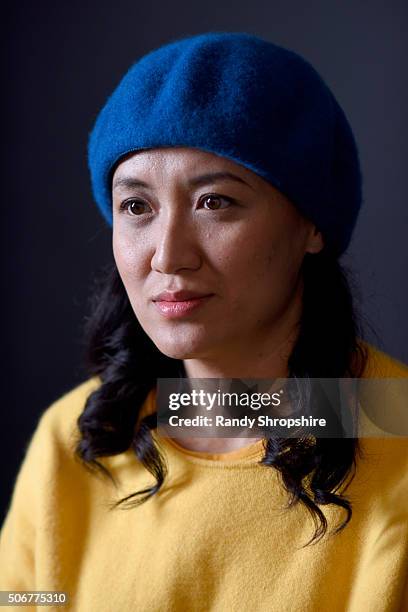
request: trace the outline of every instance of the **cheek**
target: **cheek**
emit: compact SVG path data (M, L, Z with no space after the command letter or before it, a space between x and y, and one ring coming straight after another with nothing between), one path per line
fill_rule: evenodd
M264 228L257 227L247 232L235 241L231 240L226 243L229 247L223 258L219 259L225 281L225 285L232 311L237 314L254 317L264 309L268 310L278 308L286 301L296 285L301 258L291 239L281 232L268 231Z
M274 231L268 232L261 227L256 226L252 227L248 226L239 228L241 231L232 232L218 237L209 251L209 255L224 274L225 279L235 278L238 284L246 284L250 278L257 282L274 269L282 258L282 246L279 236L274 235Z
M125 285L131 281L135 281L143 276L147 263L146 255L144 246L142 242L136 246L135 241L126 235L126 233L120 233L113 231L112 246L114 258L120 275Z
M136 316L141 322L145 317L145 305L142 299L142 290L145 279L149 272L149 265L145 251L140 244L136 247L133 240L127 240L126 236L114 234L112 242L113 253L116 265L130 303Z
M248 261L248 265L251 267L254 278L256 282L261 284L266 282L276 290L283 284L286 285L292 278L297 268L297 258L291 249L286 247L286 245L278 242L273 243L268 243L260 244L252 259Z
M259 281L267 275L275 288L277 283L290 284L296 277L304 255L304 238L303 231L296 218L293 218L285 208L285 215L281 214L278 219L267 219L257 233L252 242L252 250L249 254L248 259L249 264L253 267L254 275Z

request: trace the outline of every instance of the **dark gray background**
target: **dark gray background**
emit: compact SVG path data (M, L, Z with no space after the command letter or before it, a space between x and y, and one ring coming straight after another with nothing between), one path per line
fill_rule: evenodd
M55 399L86 377L82 365L81 330L90 282L101 266L111 260L110 231L92 203L86 164L86 139L98 110L130 64L147 51L176 37L211 30L251 32L305 55L326 80L350 119L360 150L364 176L365 203L345 262L354 269L360 281L364 311L379 335L383 349L408 363L407 328L407 239L408 217L407 156L408 4L404 1L354 1L254 0L250 2L211 0L196 2L181 0L152 2L118 1L20 2L7 5L3 13L2 57L5 63L3 90L2 236L3 288L3 362L2 509L8 502L14 477L39 414Z

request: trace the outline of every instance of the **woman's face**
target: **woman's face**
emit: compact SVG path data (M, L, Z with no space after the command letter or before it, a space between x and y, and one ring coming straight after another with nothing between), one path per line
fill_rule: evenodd
M118 165L113 177L113 249L115 261L135 314L144 330L162 353L177 359L216 358L254 347L268 336L275 337L286 320L286 313L293 310L293 302L300 303L301 285L299 271L305 252L318 252L323 246L320 234L278 190L250 170L217 155L188 148L151 149L133 154Z

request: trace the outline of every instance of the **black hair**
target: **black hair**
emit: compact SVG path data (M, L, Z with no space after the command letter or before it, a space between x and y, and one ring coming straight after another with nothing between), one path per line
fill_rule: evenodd
M100 378L101 384L89 396L78 422L80 436L75 453L87 468L98 471L115 480L98 458L119 454L132 448L137 458L155 479L151 486L131 494L115 503L113 507L131 508L141 504L160 491L167 474L166 460L162 450L150 433L156 426L156 413L139 420L139 412L150 390L155 387L158 378L177 377L182 369L182 361L170 358L161 353L143 330L134 313L115 264L109 266L94 291L90 314L85 324L86 362L89 374ZM353 276L329 251L323 249L319 254L306 254L301 269L303 280L303 304L298 337L288 361L289 376L319 378L362 377L368 357L361 321L354 299ZM307 508L314 522L315 532L308 544L318 541L327 532L328 524L321 506L332 504L345 510L345 518L333 533L343 529L352 518L352 506L344 492L354 477L358 458L363 454L358 438L308 438L269 438L264 441L264 454L261 464L279 471L282 484L289 494L288 508L299 502Z

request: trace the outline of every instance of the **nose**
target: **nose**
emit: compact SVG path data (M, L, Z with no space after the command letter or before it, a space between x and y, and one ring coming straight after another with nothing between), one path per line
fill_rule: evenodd
M182 270L197 270L201 267L202 259L200 253L199 241L196 236L193 223L188 220L185 214L174 212L170 212L162 217L157 223L154 239L154 253L151 262L151 268L155 271L167 274L174 274Z

